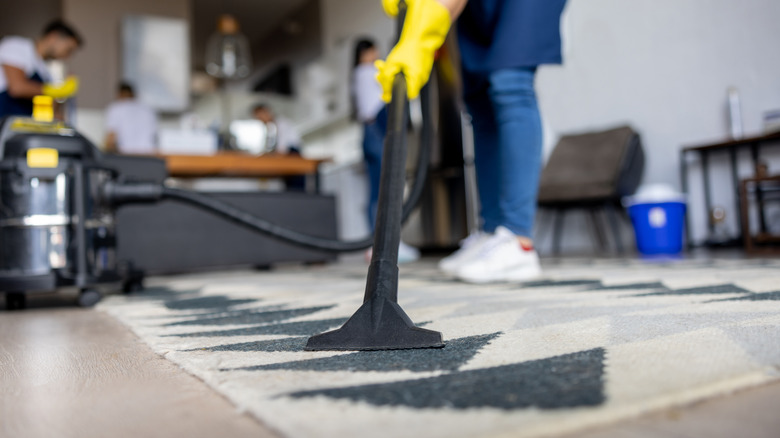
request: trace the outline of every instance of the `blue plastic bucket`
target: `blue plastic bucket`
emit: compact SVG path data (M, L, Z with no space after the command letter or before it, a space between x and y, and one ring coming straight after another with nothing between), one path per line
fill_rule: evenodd
M635 231L637 247L640 253L646 255L675 255L681 253L683 246L684 218L686 211L686 203L675 201L673 202L658 202L636 203L628 207L629 212Z

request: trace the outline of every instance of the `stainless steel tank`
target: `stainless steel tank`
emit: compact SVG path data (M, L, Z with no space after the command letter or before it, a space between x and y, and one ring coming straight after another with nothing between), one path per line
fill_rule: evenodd
M50 180L35 178L25 178L21 175L11 172L5 172L0 175L0 251L0 272L9 275L41 275L49 272L53 269L63 269L68 267L68 246L72 238L71 226L73 213L71 208L72 186L72 178L63 172Z

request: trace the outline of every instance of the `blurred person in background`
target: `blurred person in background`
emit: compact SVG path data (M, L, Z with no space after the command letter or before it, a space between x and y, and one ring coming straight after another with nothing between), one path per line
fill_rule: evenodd
M439 269L464 281L476 283L528 280L540 276L541 268L532 238L541 163L542 130L534 83L537 66L562 63L560 29L560 18L567 0L406 0L407 8L404 27L399 41L385 60L376 62L379 72L377 77L383 88L383 100L390 102L393 79L400 71L405 75L410 99L416 98L430 76L435 53L443 43L454 20L459 17L457 30L461 56L465 103L472 118L475 143L475 161L480 202L481 231L465 239L458 251L440 262ZM398 15L398 0L381 0L389 16Z
M65 61L79 48L83 45L83 40L73 28L62 21L58 20L47 25L38 39L34 40L17 36L4 37L0 42L0 118L13 115L31 116L33 107L32 98L38 95L47 95L59 101L72 97L78 90L78 79L73 76L68 77L62 83L54 84L46 63L55 60Z
M382 149L386 131L387 115L385 104L381 97L382 90L380 85L376 80L377 69L374 65L375 61L379 59L379 53L374 42L369 39L362 39L356 43L351 86L354 109L354 118L363 125L363 135L362 146L369 185L369 199L367 213L370 229L374 227L378 199L381 170Z
M351 89L355 117L363 126L363 137L362 146L368 179L369 193L367 212L369 227L373 231L375 226L381 173L381 165L383 150L383 145L387 127L387 113L385 103L382 99L382 88L376 79L378 71L374 64L379 58L379 52L374 42L370 39L360 39L355 46ZM401 241L399 248L399 263L407 263L419 259L420 255L419 250ZM370 260L370 249L366 256Z
M274 154L300 156L302 148L302 139L300 134L297 129L291 121L285 117L275 114L269 106L261 103L256 105L253 109L253 117L266 125L267 131L267 137L266 141L270 148L270 154ZM306 178L303 176L290 176L284 178L285 186L288 191L305 191L306 187Z
M106 111L106 129L107 133L105 141L106 150L110 152L117 152L123 154L154 154L156 150L156 139L158 127L158 118L156 113L152 108L136 99L135 91L130 84L124 82L119 84L117 100L109 105Z
M257 104L253 109L253 117L262 122L267 126L270 146L272 148L272 152L285 155L288 154L300 155L302 144L302 138L294 124L288 119L282 116L276 115L267 104Z

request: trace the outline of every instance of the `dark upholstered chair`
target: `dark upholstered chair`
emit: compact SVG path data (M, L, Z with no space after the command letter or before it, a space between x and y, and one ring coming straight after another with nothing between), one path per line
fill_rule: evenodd
M606 249L606 234L597 213L601 210L606 212L610 227L613 231L617 252L622 253L623 247L620 235L617 211L623 212L620 202L622 197L634 194L641 180L644 168L644 155L639 135L630 127L624 126L604 131L564 136L559 141L542 173L538 198L539 206L553 211L555 215L553 222L553 250L555 254L560 253L560 243L564 214L571 209L583 209L588 211L601 251Z

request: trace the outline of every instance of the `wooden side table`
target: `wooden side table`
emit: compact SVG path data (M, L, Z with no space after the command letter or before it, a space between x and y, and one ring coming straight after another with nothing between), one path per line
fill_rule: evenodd
M735 193L736 208L740 209L739 189L740 181L738 173L738 163L741 151L749 151L752 162L752 166L755 170L759 166L762 147L780 146L780 131L770 134L704 145L683 147L680 151L680 175L683 193L688 194L688 159L689 155L698 156L702 168L701 172L704 192L704 201L707 217L711 211L713 206L712 192L710 184L710 176L709 159L711 155L718 153L728 153L730 166L730 177ZM690 238L691 232L690 214L686 214L686 237L689 247L694 246ZM761 210L759 216L759 222L762 232L766 232L766 220ZM714 223L707 221L708 236L714 235ZM733 243L738 244L744 240L744 236L736 236ZM744 230L743 224L739 223L737 229ZM761 192L758 192L758 201L761 202ZM712 242L705 242L704 246L711 246ZM741 218L738 214L737 219L741 223Z
M750 195L754 194L756 199L760 217L764 217L763 210L765 203L772 201L780 201L780 175L742 179L740 186L740 205L742 233L745 251L751 254L767 254L780 255L780 235L774 235L767 231L764 223L757 235L752 235L750 231Z

